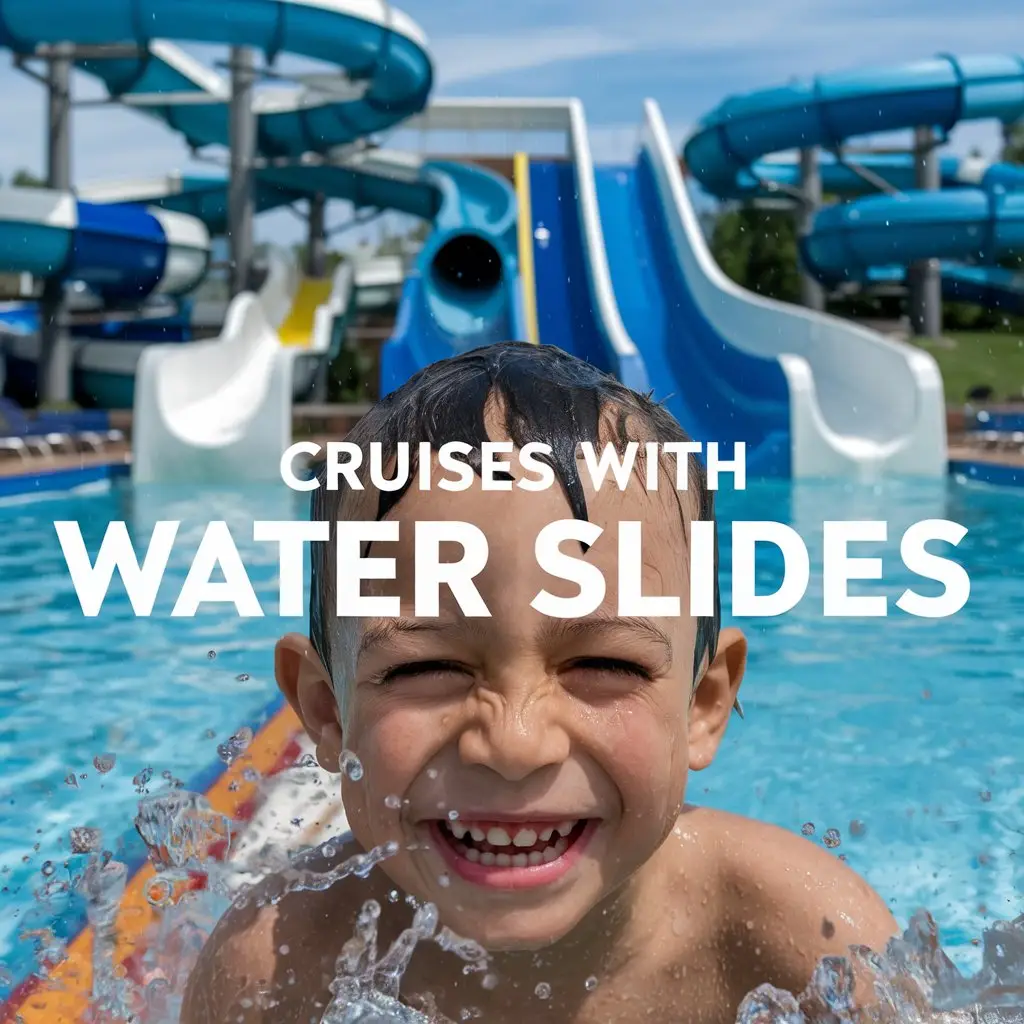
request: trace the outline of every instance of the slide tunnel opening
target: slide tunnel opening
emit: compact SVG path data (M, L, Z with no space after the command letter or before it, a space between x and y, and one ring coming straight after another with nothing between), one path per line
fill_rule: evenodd
M463 302L484 301L492 295L502 283L503 271L501 256L495 246L488 240L478 235L466 233L455 235L442 244L434 256L431 265L431 274L436 291L447 299Z

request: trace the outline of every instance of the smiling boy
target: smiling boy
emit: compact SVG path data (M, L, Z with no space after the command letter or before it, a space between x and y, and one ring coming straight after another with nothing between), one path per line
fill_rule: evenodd
M880 898L836 857L788 831L685 803L688 774L710 766L729 722L746 664L746 641L737 629L720 629L719 616L672 618L625 618L617 616L617 535L621 521L641 521L644 540L640 577L644 595L686 595L690 523L713 518L713 504L699 465L691 466L692 490L646 490L640 475L625 488L593 489L578 471L578 444L687 440L665 410L556 348L508 344L479 349L431 366L375 407L347 438L362 444L429 440L434 451L448 441L550 443L557 485L542 491L485 489L321 492L313 515L329 520L461 521L475 524L487 537L489 556L474 584L491 615L468 618L445 588L436 618L415 618L413 529L401 529L397 542L373 543L373 557L395 559L395 578L364 584L366 593L399 597L399 618L337 619L333 544L315 558L310 636L284 636L276 650L277 682L315 744L319 764L333 770L348 749L365 769L360 779L340 778L352 835L337 860L396 840L399 850L366 877L342 881L324 892L295 892L270 906L255 898L227 913L207 944L186 995L182 1024L319 1021L329 1003L336 959L365 900L379 901L381 950L410 924L412 910L395 892L436 904L442 924L489 950L493 988L433 943L419 946L402 981L403 998L451 1021L476 1013L483 1021L519 1024L537 1011L558 1022L730 1022L745 994L764 982L799 993L820 959L860 943L880 950L898 929ZM549 522L584 518L604 531L590 549L561 550L600 569L608 586L602 606L582 619L549 618L530 606L539 591L572 598L579 587L542 571L533 556L535 537Z

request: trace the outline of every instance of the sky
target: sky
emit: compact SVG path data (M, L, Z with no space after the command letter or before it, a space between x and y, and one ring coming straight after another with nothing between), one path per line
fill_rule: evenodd
M517 0L498 4L492 0L398 0L397 5L424 29L436 68L436 96L579 97L585 106L595 158L599 161L629 159L636 145L644 98L657 99L676 143L681 144L694 124L725 97L827 72L918 60L946 51L962 55L1006 52L1020 37L1019 0L982 0L972 9L962 0L710 0L687 5L675 0ZM210 167L192 162L184 144L167 128L134 111L102 106L76 110L73 131L73 180L80 185ZM44 89L37 83L9 65L0 68L0 172L5 178L20 166L41 174L45 166ZM1001 134L996 124L982 122L959 125L950 141L950 150L962 154L978 148L986 157L998 155ZM277 211L257 219L256 238L286 245L301 238L305 228L293 212ZM74 89L78 99L98 99L101 90L85 76L76 76ZM226 58L224 50L186 45L187 50L209 63ZM336 225L351 216L344 204L335 204L329 219Z

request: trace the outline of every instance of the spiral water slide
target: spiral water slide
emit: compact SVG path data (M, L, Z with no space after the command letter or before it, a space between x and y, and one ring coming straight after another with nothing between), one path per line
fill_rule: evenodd
M467 322L450 312L437 343L441 354L493 333L515 333L515 218L515 197L510 187L486 171L429 163L360 146L365 137L392 128L424 108L434 73L423 34L410 19L381 0L227 0L212 17L207 5L170 0L103 0L86 8L63 3L58 17L50 4L0 0L0 43L20 53L31 53L40 43L134 44L138 51L84 59L77 66L102 81L111 96L177 130L194 148L229 140L229 81L167 40L255 47L269 60L285 53L337 66L338 73L305 75L299 84L255 91L256 153L265 159L256 176L255 206L262 211L316 194L352 200L356 205L400 210L435 220L432 237L435 250L452 241L457 257L463 233L486 241L501 262L499 295ZM281 345L280 328L287 328L295 298L302 298L301 283L285 296L287 274L274 267L263 297L244 293L232 303L220 338L181 346L148 346L140 360L136 382L133 474L136 480L261 479L277 476L276 460L266 454L285 448L291 439L291 385L295 346ZM206 179L166 178L159 181L82 191L94 200L144 203L200 218L214 232L223 229L227 184ZM459 260L435 261L428 256L420 260L427 277L459 272ZM436 309L464 299L460 278L433 302Z
M1018 167L972 158L939 158L940 191L916 191L912 155L874 154L836 158L826 154L821 165L823 191L853 201L822 208L802 246L803 265L823 283L886 281L902 277L907 264L919 259L940 258L945 296L1018 311L1024 309L1024 286L1019 275L991 264L1008 253L1020 252L1024 239L1024 172ZM800 185L796 162L764 159L766 155L800 147L822 146L840 155L849 138L922 126L935 128L944 136L960 122L993 119L1009 124L1024 115L1024 60L1018 56L974 56L962 58L946 55L906 65L823 75L811 81L730 98L708 115L683 150L688 170L713 196L740 198ZM878 195L878 179L891 190Z

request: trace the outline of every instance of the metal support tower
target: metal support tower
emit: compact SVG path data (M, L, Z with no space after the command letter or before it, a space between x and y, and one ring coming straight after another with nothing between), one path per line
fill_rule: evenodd
M920 337L938 338L941 334L943 323L940 263L938 259L926 259L914 262L908 269L908 290L910 321L913 334ZM932 127L919 127L914 131L915 184L918 189L936 191L941 187L940 166L936 150L936 136Z

